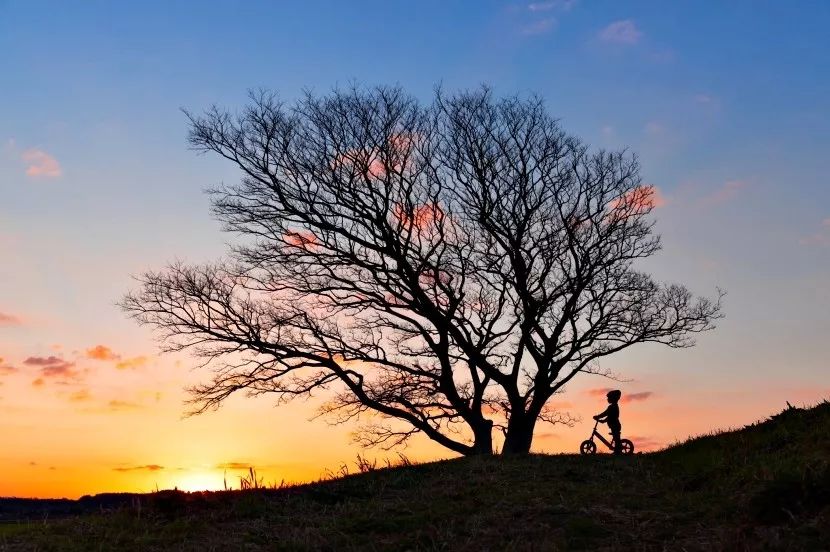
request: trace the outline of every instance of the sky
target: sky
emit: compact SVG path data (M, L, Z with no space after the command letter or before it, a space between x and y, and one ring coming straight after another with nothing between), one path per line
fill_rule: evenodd
M185 386L208 378L187 355L160 355L153 333L126 318L115 303L134 286L133 276L176 259L199 263L222 257L230 238L210 216L203 189L240 178L229 163L188 150L183 108L199 111L214 103L232 109L243 107L248 89L266 87L290 102L307 88L322 94L345 83L397 84L427 102L438 83L450 91L490 84L498 95L539 93L564 129L597 148L628 148L639 155L644 180L658 189L657 227L665 249L642 266L661 281L679 281L704 296L726 289L725 318L692 349L676 350L650 345L637 346L604 362L622 382L586 375L573 381L556 403L583 420L573 428L539 425L533 447L538 452L573 452L591 431L590 416L604 408L604 387L621 388L623 433L646 451L689 437L762 419L790 403L808 405L830 397L830 184L825 167L830 135L830 2L631 2L578 0L417 2L59 2L0 0L0 461L0 496L72 497L106 491L194 490L238 485L241 470L252 465L267 482L317 480L364 452L350 441L350 428L311 419L322 397L277 408L269 398L233 397L219 412L184 418ZM402 451L416 462L451 456L439 447L421 439ZM370 450L367 455L381 459L394 454Z

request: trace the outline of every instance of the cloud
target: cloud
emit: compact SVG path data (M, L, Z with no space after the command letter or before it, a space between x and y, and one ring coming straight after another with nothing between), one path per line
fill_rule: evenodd
M92 398L91 395L87 389L83 389L72 393L69 397L69 402L82 402L90 400Z
M148 471L153 472L162 470L166 469L163 466L155 464L148 464L148 465L125 467L117 467L112 469L115 471L121 472L140 471Z
M4 359L0 356L0 375L7 375L18 372L18 369L15 367L4 363Z
M716 98L707 94L701 93L694 96L694 102L703 105L713 105L717 103Z
M107 405L108 409L112 411L123 411L143 409L143 406L137 403L127 401L117 400L110 400Z
M628 438L635 444L635 450L640 451L652 450L661 448L663 445L663 443L651 437L643 436L632 436Z
M527 9L532 12L543 12L553 10L557 10L568 11L577 4L577 0L546 0L548 1L534 2L527 5Z
M644 392L628 393L623 393L620 402L627 403L647 400L653 396L653 392L649 391ZM594 388L592 389L588 389L585 393L591 396L600 397L605 397L608 392L612 390L612 388Z
M609 139L615 136L615 130L613 126L609 125L604 125L600 130L601 134L604 139Z
M650 184L646 184L637 187L627 192L623 195L609 202L609 208L613 211L619 210L619 216L625 216L631 213L642 213L651 209L665 206L667 202L658 187Z
M22 324L22 322L20 318L14 315L8 313L0 312L0 327L5 326L18 326Z
M812 235L802 238L798 241L803 245L812 246L830 246L830 218L823 219L820 224L820 230Z
M103 345L96 345L96 346L86 350L85 354L87 358L98 360L106 361L111 360L118 360L121 358L120 355L114 353L110 348Z
M139 356L137 357L129 358L122 361L116 363L115 367L120 370L132 369L136 369L141 367L145 365L149 362L149 358L145 356Z
M648 54L648 58L652 61L656 63L669 63L675 61L675 54L673 50L667 49L662 49L664 50L654 51Z
M21 159L27 164L26 175L35 178L53 178L62 176L62 170L59 163L55 158L44 151L36 148L31 148L22 152Z
M44 385L46 383L45 382L42 378L38 378L34 380L33 380L31 384L34 387L40 387Z
M621 20L613 22L600 31L599 36L600 40L604 42L627 45L636 44L641 38L643 34L636 26L632 20Z
M48 366L66 362L61 358L53 356L47 357L29 357L24 360L24 364L34 366Z
M29 357L22 362L27 365L39 367L40 376L47 378L76 378L80 374L72 368L76 365L72 362L69 362L59 357L53 356L47 357Z
M648 121L644 127L644 130L647 135L653 136L657 136L662 135L665 131L665 127L660 123L656 121Z
M644 392L630 393L626 394L621 398L622 402L626 402L643 401L648 399L653 396L653 392L649 391Z
M732 180L726 182L717 190L702 199L702 204L712 205L725 203L731 200L739 194L744 189L748 186L747 182L742 180Z
M316 235L308 231L295 231L289 230L283 234L283 241L289 246L307 251L315 249L318 242Z
M216 469L243 470L247 470L254 467L252 464L243 462L227 462L225 463L221 463L216 465Z
M548 18L536 21L525 26L521 29L521 33L525 35L537 35L546 33L554 29L557 23L556 18Z

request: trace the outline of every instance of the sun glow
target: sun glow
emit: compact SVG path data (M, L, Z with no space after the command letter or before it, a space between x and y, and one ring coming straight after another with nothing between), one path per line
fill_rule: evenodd
M180 490L190 492L224 490L224 483L222 475L212 472L196 472L191 474L185 475L175 480L175 486Z

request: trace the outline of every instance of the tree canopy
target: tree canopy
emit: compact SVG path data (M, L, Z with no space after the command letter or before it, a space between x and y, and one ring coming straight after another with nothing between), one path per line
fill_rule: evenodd
M166 350L190 349L214 369L211 380L190 390L195 413L216 407L237 390L286 400L326 388L332 397L323 408L333 421L360 419L359 441L367 445L395 446L418 432L460 454L492 453L494 428L503 431L503 453L528 452L537 421L568 421L567 415L550 409L550 399L578 374L598 371L600 359L638 343L655 342L678 348L692 346L694 334L711 329L721 312L720 299L697 298L682 285L660 283L636 267L637 261L655 254L661 246L653 227L654 188L642 184L637 157L625 151L593 150L562 130L538 97L497 97L487 88L448 95L439 90L430 104L423 104L398 87L352 88L318 96L309 93L288 106L270 92L256 92L238 115L216 108L190 115L190 143L196 150L218 154L240 169L241 181L211 191L213 214L239 239L224 261L202 266L175 265L142 275L139 288L125 297L121 306L139 321L160 329Z

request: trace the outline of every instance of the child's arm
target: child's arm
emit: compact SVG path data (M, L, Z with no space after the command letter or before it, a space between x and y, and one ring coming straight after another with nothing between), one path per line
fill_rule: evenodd
M610 409L610 405L609 408L607 408L601 413L594 416L593 417L596 421L604 422L608 415Z

